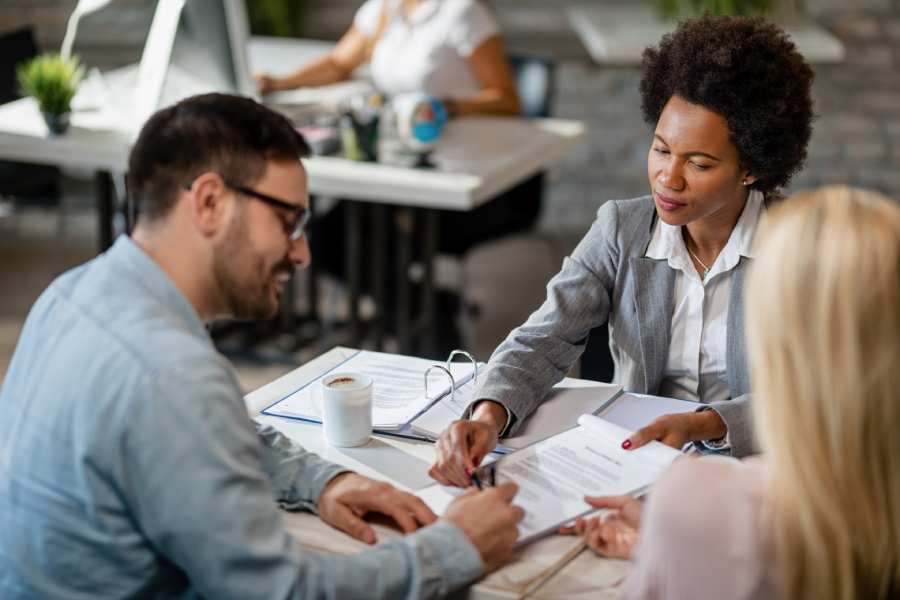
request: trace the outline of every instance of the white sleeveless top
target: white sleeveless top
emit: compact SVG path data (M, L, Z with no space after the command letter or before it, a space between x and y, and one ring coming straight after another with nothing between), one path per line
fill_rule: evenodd
M465 60L485 41L498 33L497 24L489 10L475 0L424 0L407 19L403 12L401 0L367 0L356 13L354 24L359 31L370 38L377 32L383 8L386 3L388 17L383 31L374 49L370 67L375 87L388 95L416 92L423 92L439 98L467 98L477 93L482 88Z

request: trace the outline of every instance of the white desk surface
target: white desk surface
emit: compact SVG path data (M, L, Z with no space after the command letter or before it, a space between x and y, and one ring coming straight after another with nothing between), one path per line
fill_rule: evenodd
M325 442L320 425L262 415L261 411L348 357L355 350L337 347L270 383L246 395L245 402L251 415L260 422L270 424L307 449L364 475L403 487L370 467ZM618 596L618 589L627 571L627 564L621 561L599 559L588 550L575 559L528 597L545 599L558 598L614 598ZM520 597L514 593L504 589L504 583L518 575L524 565L513 563L470 589L469 597L481 600ZM302 540L305 532L324 543L335 537L335 533L323 531L322 522L306 513L291 513L286 515L287 527ZM413 455L430 464L434 458L433 444L383 436L373 436L374 444L386 443L399 450ZM541 562L542 543L544 552L552 552L553 543L567 542L554 537L535 543L528 560L530 565ZM345 550L354 550L354 545L338 539L335 543ZM330 546L324 549L338 550L338 546Z
M674 24L659 18L649 6L635 2L625 6L601 6L585 5L569 8L568 13L569 21L595 62L599 64L624 66L640 64L642 52L647 46L656 45L664 34L674 29ZM846 51L842 43L828 31L809 20L805 20L786 26L785 30L794 42L802 55L812 63L836 63L845 60Z
M584 125L576 121L551 119L485 118L459 118L449 124L433 155L437 169L427 170L357 162L335 157L314 157L305 160L311 193L374 202L457 210L470 210L557 161L576 146L584 135ZM0 159L108 170L117 173L125 172L128 152L139 124L127 125L129 104L127 92L133 88L134 66L114 70L104 76L114 108L109 110L74 112L70 130L62 136L50 136L33 98L25 98L0 106ZM331 44L306 40L254 38L248 47L252 70L262 70L271 62L272 70L281 71L326 51Z

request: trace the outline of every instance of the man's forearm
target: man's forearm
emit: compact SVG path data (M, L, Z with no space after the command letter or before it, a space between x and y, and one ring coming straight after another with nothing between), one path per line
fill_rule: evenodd
M262 467L271 482L275 498L284 508L292 510L308 510L315 513L317 501L322 491L338 474L349 471L345 467L325 460L313 453L307 451L270 426L256 423L257 431L262 447Z

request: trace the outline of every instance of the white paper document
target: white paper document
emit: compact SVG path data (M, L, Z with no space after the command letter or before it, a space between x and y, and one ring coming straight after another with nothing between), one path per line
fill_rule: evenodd
M643 492L681 453L656 441L635 450L626 451L621 448L621 442L630 435L630 431L592 415L583 415L578 420L579 425L500 459L478 469L480 480L485 487L511 481L518 485L519 491L513 502L524 510L525 515L519 526L519 546L556 530L560 525L594 510L583 499L585 495L635 495ZM453 499L462 490L435 485L417 493L436 514L442 514Z
M433 403L451 392L451 383L446 373L439 369L428 370L437 363L430 360L399 355L367 351L359 351L346 360L264 410L262 414L322 422L322 398L320 381L329 374L341 372L359 372L373 377L373 429L389 431L400 429ZM448 368L457 385L462 385L474 376L474 365L469 362L455 362L441 365ZM425 372L428 372L428 392L426 396Z
M621 385L567 378L554 387L547 398L527 420L517 436L503 439L498 450L502 452L516 450L575 426L580 415L594 413L607 407L621 392ZM447 395L414 420L411 424L413 432L435 440L453 421L461 418L465 410L474 399L475 387L471 381L456 391L452 399Z
M629 430L637 430L647 425L658 417L668 414L694 412L702 405L698 402L658 396L625 392L595 414L612 423Z

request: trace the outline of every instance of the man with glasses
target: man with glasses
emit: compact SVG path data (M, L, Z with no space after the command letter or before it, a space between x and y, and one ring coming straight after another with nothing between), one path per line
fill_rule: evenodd
M134 235L120 237L107 253L59 277L39 298L28 317L0 394L0 597L141 598L411 598L444 596L501 564L510 555L522 509L512 506L513 486L462 495L440 520L414 496L348 471L307 452L278 433L249 419L231 366L213 347L204 325L218 317L262 318L274 315L282 287L295 268L311 261L304 231L308 218L306 173L299 159L308 149L288 121L249 99L213 94L194 97L156 113L143 128L130 154L128 186L139 213ZM370 544L375 532L360 518L371 511L391 516L408 536L356 556L324 555L303 551L284 529L278 508L316 511L324 521Z

